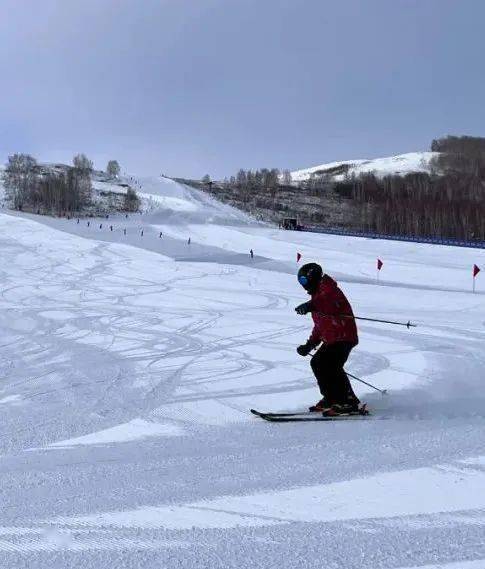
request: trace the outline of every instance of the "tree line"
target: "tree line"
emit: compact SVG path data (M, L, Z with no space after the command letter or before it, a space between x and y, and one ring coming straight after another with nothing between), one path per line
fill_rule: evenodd
M281 185L287 185L291 184L291 174L288 169L281 172L276 168L261 168L263 169L251 170L240 169L235 176L232 176L224 180L225 184L244 190L257 189L255 190L265 189L272 190L277 188Z
M432 160L430 173L415 173L404 176L387 176L380 178L372 174L364 174L357 177L349 178L336 186L336 190L351 196L358 203L359 223L362 230L388 234L398 234L411 236L485 240L485 138L471 137L450 137L434 140L430 148L439 154Z
M58 214L80 212L92 205L93 199L92 177L93 169L93 162L84 154L78 154L74 156L72 166L47 166L39 164L35 158L30 155L17 153L8 157L3 177L6 199L10 207L20 211L25 210ZM135 191L129 187L124 197L124 211L136 211L139 206L139 200ZM120 166L116 160L109 160L106 170L106 174L109 179L116 179L120 173Z
M219 189L223 189L232 193L235 199L235 204L246 210L251 203L256 203L266 196L274 200L276 194L282 187L291 185L291 174L289 170L285 170L282 172L276 168L260 168L262 169L250 170L240 169L237 174L225 179L218 184ZM209 185L212 190L211 176L207 175L202 178L202 184Z
M379 178L371 174L363 175L352 181L353 197L359 205L358 221L360 230L393 235L485 240L485 201L483 197L483 188L464 178L446 176L436 177L426 173L416 173L403 176L389 176Z

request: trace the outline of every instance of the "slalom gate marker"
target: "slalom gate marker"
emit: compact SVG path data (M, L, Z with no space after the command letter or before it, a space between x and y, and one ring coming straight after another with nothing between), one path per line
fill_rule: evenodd
M475 293L475 280L477 276L481 269L475 264L474 264L472 273L473 277L472 278L473 282L472 289L473 293Z
M378 283L379 281L380 272L382 268L384 263L383 262L379 257L377 260L377 277L376 279Z

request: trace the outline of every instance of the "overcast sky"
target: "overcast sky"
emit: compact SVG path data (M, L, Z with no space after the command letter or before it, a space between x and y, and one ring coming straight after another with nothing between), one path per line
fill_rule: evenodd
M84 152L102 169L110 158L118 159L124 171L197 177L208 173L216 178L234 173L239 168L274 167L296 169L339 159L368 158L430 148L431 139L448 133L485 135L485 0L0 0L0 161L13 152L29 152L42 161L70 161L74 153Z

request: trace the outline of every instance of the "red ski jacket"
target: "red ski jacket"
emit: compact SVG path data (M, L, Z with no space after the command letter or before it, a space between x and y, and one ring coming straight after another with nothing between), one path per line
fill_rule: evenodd
M327 275L324 275L320 284L316 292L311 296L312 318L314 322L314 327L308 342L318 345L321 341L329 345L339 342L348 342L354 345L358 345L358 338L357 329L351 306L344 294L337 285L336 281Z

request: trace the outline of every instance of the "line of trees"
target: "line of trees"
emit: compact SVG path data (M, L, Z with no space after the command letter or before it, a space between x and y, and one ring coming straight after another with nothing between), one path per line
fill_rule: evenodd
M93 163L84 153L73 156L73 166L45 166L38 163L35 158L27 154L18 153L9 156L3 178L6 199L10 207L19 210L43 211L60 214L67 212L79 212L92 205L93 192L92 183ZM124 199L126 211L136 211L139 206L139 200L135 191L129 188ZM118 177L120 170L118 162L114 160L108 162L107 173L110 178Z
M275 168L271 169L263 168L256 171L240 169L235 177L233 176L225 182L241 189L272 189L278 187L280 180L280 171Z
M364 175L353 181L354 198L359 205L360 221L360 229L379 233L466 239L485 239L485 200L477 198L476 187L468 184L466 180L460 178L454 179L448 176L434 177L425 173L417 173L404 176L387 176L381 179L371 174Z
M361 229L382 233L449 238L485 240L485 138L471 137L447 137L432 141L431 150L441 153L432 160L430 173L416 173L403 176L388 176L380 178L368 173L336 185L336 191L351 192L353 198L358 203Z
M277 191L281 186L287 186L291 185L291 174L288 169L281 172L278 168L267 169L269 168L261 168L263 169L251 170L240 169L236 175L224 180L224 186L238 192L243 203L246 204L258 194L267 193L273 200Z
M91 175L93 168L92 162L82 153L73 157L73 167L60 169L41 166L33 157L27 154L15 154L9 157L4 174L4 182L7 200L13 208L18 210L31 209L44 209L57 212L78 211L91 203L92 193Z

